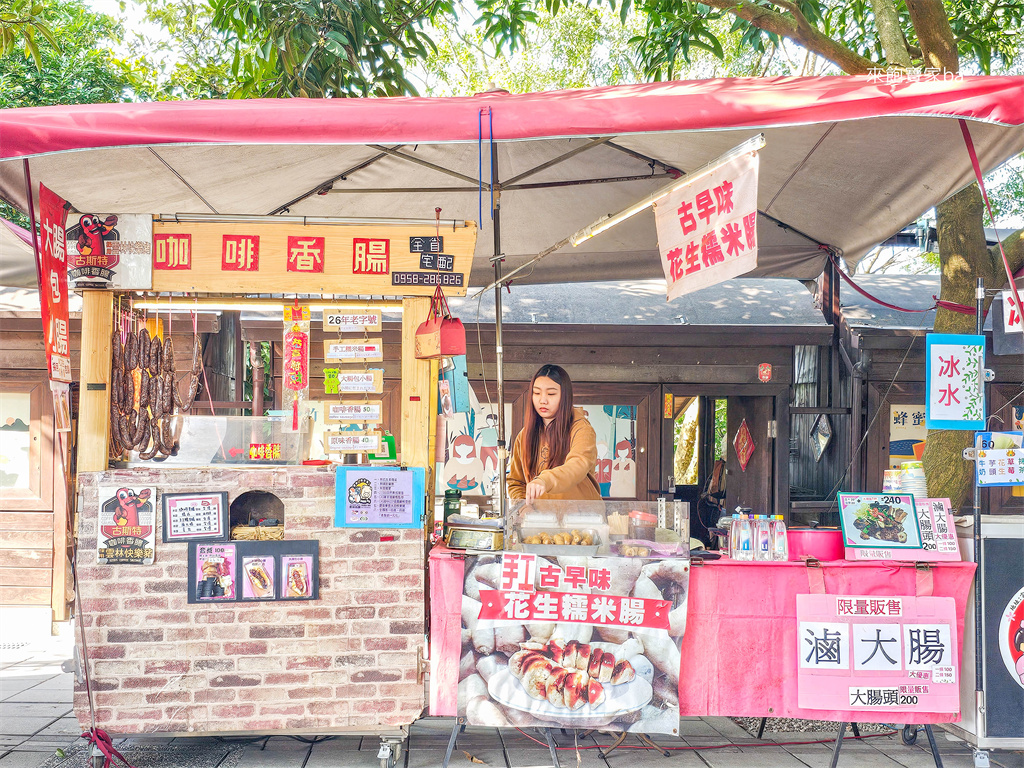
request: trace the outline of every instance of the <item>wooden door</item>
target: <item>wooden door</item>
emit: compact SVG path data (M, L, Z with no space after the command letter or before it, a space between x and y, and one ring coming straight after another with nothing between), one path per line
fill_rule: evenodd
M726 510L732 512L737 506L750 508L754 514L774 514L774 503L772 485L775 441L770 435L769 428L774 425L774 398L764 396L733 396L728 398L727 415L726 478ZM736 437L745 421L755 449L743 469L736 449Z
M54 551L54 492L55 486L52 405L47 382L22 382L0 381L0 605L50 605L53 581ZM64 524L63 515L58 523Z

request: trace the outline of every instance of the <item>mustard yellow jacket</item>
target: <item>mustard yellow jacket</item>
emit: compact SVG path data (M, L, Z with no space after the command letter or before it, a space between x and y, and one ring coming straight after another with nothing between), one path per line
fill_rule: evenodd
M581 408L574 408L574 419L571 427L570 446L563 465L548 468L549 453L547 446L542 443L538 462L540 471L533 480L545 484L544 499L601 500L601 495L595 473L597 459L596 434ZM526 477L523 449L523 431L519 432L513 444L510 469L507 482L508 494L511 499L525 499L525 488L530 479Z

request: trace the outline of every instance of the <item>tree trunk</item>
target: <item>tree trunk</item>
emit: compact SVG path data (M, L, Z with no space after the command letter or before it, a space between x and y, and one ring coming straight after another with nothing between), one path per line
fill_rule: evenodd
M996 270L985 240L982 215L984 205L978 185L971 185L948 199L936 207L941 269L941 295L944 300L974 307L976 279L981 276L989 287L997 287L1005 281ZM962 451L973 443L973 431L929 430L923 457L929 496L933 498L949 498L953 509L959 509L970 502L973 483L973 464L962 457ZM939 308L936 313L934 331L939 333L974 334L976 330L976 316ZM986 298L986 309L992 299Z

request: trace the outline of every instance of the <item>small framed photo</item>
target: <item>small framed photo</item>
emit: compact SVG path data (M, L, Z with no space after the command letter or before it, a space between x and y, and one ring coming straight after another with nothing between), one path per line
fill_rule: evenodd
M204 492L202 493L186 493L162 494L162 541L166 543L196 541L216 542L229 540L229 515L228 494L224 492Z
M923 547L919 519L913 494L899 494L839 493L838 498L844 544L847 549L919 550Z

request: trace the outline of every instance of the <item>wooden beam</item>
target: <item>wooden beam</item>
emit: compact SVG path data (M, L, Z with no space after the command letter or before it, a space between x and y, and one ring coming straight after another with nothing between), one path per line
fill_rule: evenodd
M432 491L431 478L432 458L429 451L431 434L434 430L430 411L431 389L437 386L431 380L432 371L436 382L436 362L417 359L415 355L415 335L417 327L427 315L430 305L430 298L405 298L403 303L402 346L402 409L401 452L402 462L409 467L422 467L426 470L428 489Z
M113 293L106 291L90 291L83 293L82 348L91 352L82 359L78 430L78 473L106 470L108 465L109 415L111 348L110 342L113 329Z

